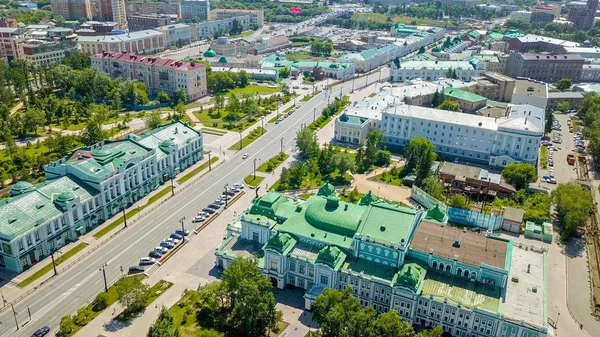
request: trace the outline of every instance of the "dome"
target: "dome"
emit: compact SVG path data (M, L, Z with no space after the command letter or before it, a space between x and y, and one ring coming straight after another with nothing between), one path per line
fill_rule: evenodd
M225 56L222 56L218 61L218 63L228 63L228 61Z
M363 196L360 200L359 204L362 205L369 205L374 202L377 201L377 197L375 195L374 196L370 190L368 193Z
M399 273L396 282L397 285L411 289L415 291L418 287L422 277L423 269L419 266L413 263L405 265Z
M28 182L24 181L20 181L13 185L10 189L10 196L20 195L21 194L29 191L33 189L34 188L32 184Z
M203 56L209 58L216 57L217 55L215 51L210 48L208 48L203 54Z
M336 262L336 261L342 252L339 248L330 246L325 246L327 247L322 248L318 254L315 263L319 263L327 265L332 268L335 268Z
M54 200L54 201L62 203L65 203L74 199L75 197L74 193L69 191L59 194Z
M111 154L111 151L107 149L102 148L98 148L98 149L92 151L92 155L95 157L105 157Z
M353 236L357 231L360 219L363 213L362 209L355 205L344 203L341 206L338 197L333 196L328 198L317 199L307 207L304 215L307 222L318 229L349 237Z
M270 239L267 244L266 248L270 248L282 253L286 244L293 238L288 234L287 233L281 234L283 233L278 233Z
M432 220L439 223L443 223L446 216L445 213L444 213L440 210L438 205L435 206L435 207L428 210L425 219L428 220Z
M335 188L332 184L328 183L326 183L320 188L317 194L317 195L328 196L332 195L336 193Z
M175 145L174 141L169 139L170 140L165 140L160 143L159 146L161 149L167 152L169 152L171 147L175 146Z

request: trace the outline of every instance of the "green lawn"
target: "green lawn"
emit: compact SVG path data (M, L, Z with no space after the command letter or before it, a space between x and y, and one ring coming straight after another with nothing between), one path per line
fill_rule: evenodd
M242 38L250 36L255 33L255 31L249 30L250 31L245 31L238 35L232 37L235 38Z
M548 167L548 149L546 146L542 146L540 152L540 165L542 169L547 169Z
M278 189L281 183L280 179L278 179L269 189L269 191L278 191ZM600 191L600 187L599 185L599 189Z
M279 92L282 90L278 87L274 88L260 85L250 85L244 88L236 88L231 90L225 95L229 96L231 93L239 97L246 95L253 97L257 95L265 95Z
M248 175L244 180L247 185L254 187L258 186L264 179L264 177L256 175L256 179L254 179L254 175Z
M261 166L256 170L260 172L269 173L273 171L290 156L284 153L280 153L275 156L271 158L266 162L261 165Z
M162 190L151 197L145 205L137 207L127 212L126 213L126 218L129 219L131 218L147 207L167 194L171 192L172 186L167 186L167 187L162 189ZM115 228L123 223L123 218L121 215L118 219L107 225L101 230L94 234L93 236L98 239L107 234Z
M307 51L296 51L298 52L293 52L286 55L285 56L286 59L290 61L301 61L306 60L310 58L310 53Z
M375 176L373 180L384 182L394 186L403 186L403 180L397 175L392 174L388 171L382 173Z
M289 325L289 323L282 321L281 321L277 323L276 327L272 330L270 332L269 337L278 337Z
M243 131L250 127L259 121L258 119L255 119L251 121L244 121L236 123L237 124L223 123L217 124L216 127L223 130L237 132Z
M241 145L242 149L246 147L257 139L263 134L267 132L264 128L260 127L258 127L250 132L246 137L242 138L241 143ZM230 150L240 150L240 140L233 145L228 149Z
M304 199L305 200L314 195L314 193L308 193L304 194L298 194L298 196L300 199Z
M36 157L50 152L49 148L42 144L33 144L30 146L21 147L25 150L25 154L30 157ZM7 149L3 149L5 150L0 150L0 160L6 160L11 158L9 154Z
M145 306L147 307L155 300L170 288L174 284L171 282L163 280L159 280L155 285L148 289L146 301ZM136 313L133 315L128 315L125 311L117 315L116 320L123 322L129 322L141 313Z
M198 292L193 290L186 290L179 301L169 309L173 316L173 324L177 329L180 337L197 337L200 330L196 323L196 313L199 307L195 304L200 302L200 298Z
M437 20L429 19L423 19L406 16L395 15L391 17L392 22L404 24L411 25L416 21L416 25L430 25L441 26L445 25L445 22ZM383 23L387 22L388 15L383 14L379 13L354 13L351 18L351 20L356 21L370 21L374 22Z
M50 261L50 263L39 270L29 277L22 281L17 285L20 287L24 287L30 284L34 281L38 279L47 273L53 270L53 265ZM65 253L60 255L55 258L55 264L58 266L83 249L89 244L85 243L81 243L76 246Z
M208 133L217 133L223 135L227 133L227 131L221 129L215 128L211 128L203 127L201 130Z
M177 181L178 184L181 184L185 182L193 177L197 174L205 169L209 167L209 162L207 161L193 170L188 173L179 179ZM216 157L211 157L210 161L211 165L219 160L219 158L215 156Z

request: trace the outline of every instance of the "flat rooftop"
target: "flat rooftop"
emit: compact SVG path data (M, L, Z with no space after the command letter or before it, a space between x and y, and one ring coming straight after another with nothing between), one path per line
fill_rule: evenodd
M511 266L508 278L506 292L505 300L502 306L501 311L507 319L513 320L518 322L523 321L540 326L546 326L547 322L547 315L545 303L546 293L546 283L544 255L538 252L521 248L516 244L512 250L511 261ZM512 280L516 278L518 282Z
M489 238L482 234L474 233L470 231L465 232L459 228L447 226L442 226L425 221L423 221L419 226L410 245L412 249L428 254L433 248L433 255L453 260L456 255L459 261L470 265L479 266L483 263L492 266L504 269L506 268L506 259L509 242L492 238ZM453 246L455 241L460 241L460 247Z

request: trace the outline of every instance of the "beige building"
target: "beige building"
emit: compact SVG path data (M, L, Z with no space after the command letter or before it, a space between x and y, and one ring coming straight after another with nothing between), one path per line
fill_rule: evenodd
M16 50L16 58L25 60L34 67L47 66L60 63L64 58L78 49L77 42L77 36L73 33L72 29L59 27L47 29L31 31L17 38L15 42Z
M104 21L112 21L118 23L120 29L128 29L127 22L127 16L126 11L125 0L91 0L92 8L92 15L95 20Z
M477 84L470 90L475 94L483 96L495 101L510 102L512 97L515 86L515 79L496 72L487 71L478 77L474 77L473 79Z
M146 84L149 93L154 95L163 90L172 97L179 89L184 90L189 101L192 101L207 95L207 88L206 67L204 64L179 61L169 59L138 56L125 53L117 53L103 52L92 57L92 66L108 74L114 78L119 77L138 80Z
M54 17L59 15L68 20L75 20L84 19L88 20L92 18L92 6L90 0L52 0L51 2L52 10Z
M116 53L122 52L140 55L154 54L165 50L167 46L166 39L164 34L154 30L145 30L119 35L93 36L78 36L78 42L82 52L92 55L98 54L106 51Z
M240 16L250 15L251 20L251 24L256 24L259 28L264 26L264 10L254 10L232 9L215 9L210 11L209 20L217 20L233 18Z
M21 28L0 27L0 61L8 62L12 60L17 58L16 38L24 32Z

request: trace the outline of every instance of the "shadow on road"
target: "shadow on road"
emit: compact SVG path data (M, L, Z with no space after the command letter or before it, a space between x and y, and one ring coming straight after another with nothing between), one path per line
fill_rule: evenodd
M572 238L574 239L570 239L563 247L563 250L567 257L573 258L577 257L581 257L585 252L585 247L584 242L582 239L576 238Z
M311 327L314 328L319 326L316 323L312 321L312 312L304 310L304 298L303 296L305 292L303 289L297 288L293 289L289 288L282 290L275 288L273 288L273 292L275 297L276 302L291 308L286 310L287 314L291 314L296 318L298 322L307 327Z
M129 327L131 324L130 322L122 322L114 320L110 320L103 325L105 331L111 332L115 332L122 329Z

